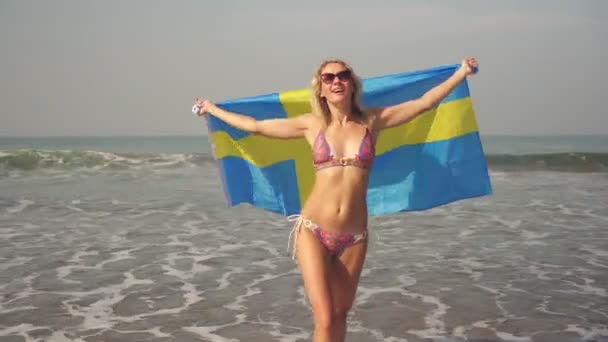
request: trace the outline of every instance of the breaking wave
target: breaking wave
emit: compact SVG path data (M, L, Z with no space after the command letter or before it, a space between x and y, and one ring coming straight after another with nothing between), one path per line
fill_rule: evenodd
M203 166L213 163L213 156L207 153L191 153L181 154L159 153L115 153L96 151L68 150L63 151L26 149L24 150L8 150L0 151L0 171L31 171L47 169L62 170L87 169L110 170L164 169ZM510 155L506 154L486 156L490 170L499 171L551 171L574 172L608 172L608 153L553 153L547 154Z
M115 153L95 151L70 150L62 151L31 150L12 150L8 151L0 151L0 170L9 171L15 170L30 171L45 169L71 170L78 169L108 169L112 170L131 169L165 169L198 166L213 162L213 157L208 154L174 154L152 153Z

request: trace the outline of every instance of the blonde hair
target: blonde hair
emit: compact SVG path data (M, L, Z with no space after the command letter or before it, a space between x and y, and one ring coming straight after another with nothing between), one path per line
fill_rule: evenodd
M331 119L331 115L329 108L325 99L321 97L321 91L322 83L320 78L322 70L329 64L335 63L340 64L350 71L352 76L351 76L353 88L351 103L351 109L353 114L364 121L368 119L365 111L364 111L359 99L362 92L362 84L361 80L354 72L351 66L343 60L337 59L333 59L329 60L326 60L321 63L317 69L311 81L311 92L310 101L312 113L316 115L322 115L325 119L326 123L329 123Z

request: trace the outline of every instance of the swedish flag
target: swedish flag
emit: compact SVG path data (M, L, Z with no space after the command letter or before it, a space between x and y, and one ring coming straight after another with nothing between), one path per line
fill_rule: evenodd
M367 198L369 215L389 214L403 211L424 210L462 199L491 195L492 189L467 82L464 80L440 104L407 123L382 131L377 139L375 160L370 176ZM229 206L245 203L283 215L298 214L312 187L315 175L310 147L304 138L283 140L254 135L234 128L213 116L207 116L212 151L218 162L224 188ZM417 98L452 75L460 65L447 65L424 70L388 75L364 79L361 101L364 107L384 107ZM292 117L310 112L309 89L301 89L226 101L216 104L223 109L261 119Z

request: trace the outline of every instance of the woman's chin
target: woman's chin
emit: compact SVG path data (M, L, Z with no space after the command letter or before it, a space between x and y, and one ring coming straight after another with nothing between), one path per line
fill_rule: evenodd
M348 98L345 94L332 94L331 96L327 98L327 101L333 105L336 106L341 106L349 103Z

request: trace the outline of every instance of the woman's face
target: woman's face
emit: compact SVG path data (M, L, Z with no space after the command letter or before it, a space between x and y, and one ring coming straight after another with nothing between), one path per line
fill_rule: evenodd
M326 99L328 103L337 104L345 101L349 102L352 98L353 90L353 84L350 70L340 63L328 63L322 70L320 75L321 89L321 97Z

